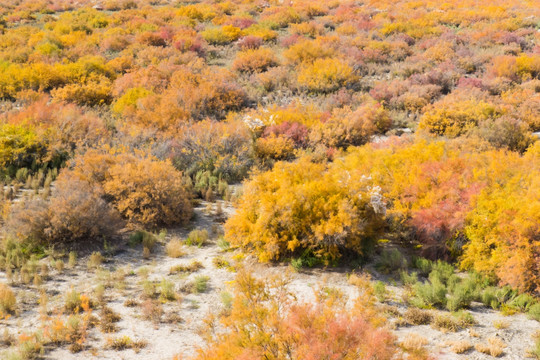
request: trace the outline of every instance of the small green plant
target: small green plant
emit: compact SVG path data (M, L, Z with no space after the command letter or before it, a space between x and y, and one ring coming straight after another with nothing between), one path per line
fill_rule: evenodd
M533 305L531 305L527 313L528 316L533 319L540 322L540 302L538 302Z
M420 275L425 276L427 276L432 270L433 266L433 262L427 259L419 257L415 257L412 261L413 265L416 269L418 269Z
M420 283L415 284L413 288L415 295L411 300L411 304L415 306L423 308L442 307L446 305L447 297L446 299L447 290L443 283L442 283L436 278L431 281Z
M218 238L217 243L218 247L222 250L220 251L229 251L230 249L230 243L222 236Z
M160 282L159 286L160 292L160 298L165 301L174 301L176 298L176 294L174 288L174 283L166 279L164 279Z
M387 291L385 283L381 281L376 281L373 285L373 287L374 293L377 298L379 302L383 302L386 300L387 296Z
M207 230L205 229L201 230L198 229L191 231L188 235L187 239L185 241L186 245L191 246L196 246L200 247L204 245L205 245L209 238L209 235Z
M68 267L72 269L75 267L77 260L77 253L75 251L71 251L69 254Z
M412 286L418 283L418 275L416 272L412 272L409 274L407 270L404 270L400 271L400 278L402 282L405 286Z
M439 314L435 315L431 324L433 328L434 328L441 331L448 331L455 332L459 330L460 328L459 321L454 317L450 315L446 314Z
M223 305L226 310L230 310L232 307L233 298L232 294L226 291L224 291L219 295L221 296L221 300Z
M220 256L216 256L218 257L214 257L212 261L214 266L217 268L222 268L229 267L230 265L229 261L227 261L224 257Z
M382 272L388 274L396 271L405 269L407 266L407 262L399 250L394 248L390 250L383 250L381 254L380 258L376 265L377 269Z
M65 295L64 308L67 313L74 313L79 311L82 303L81 294L74 289L72 287L72 289L68 291Z
M205 293L208 287L208 281L211 279L207 276L203 275L199 275L195 277L194 282L194 291L197 293Z

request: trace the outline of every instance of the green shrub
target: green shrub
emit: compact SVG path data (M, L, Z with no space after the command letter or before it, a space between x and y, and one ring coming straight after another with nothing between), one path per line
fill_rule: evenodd
M195 292L200 293L202 293L206 291L208 287L208 281L211 279L207 276L203 275L200 275L195 277L194 282L194 288Z
M434 317L432 322L431 324L435 329L443 331L450 331L454 332L458 331L461 327L460 328L459 322L456 318L450 315L446 314L439 314Z
M172 301L176 299L176 294L174 288L174 283L166 279L163 279L160 284L159 286L160 292L160 298L163 300L168 301Z
M537 303L535 299L535 298L528 294L524 293L517 296L510 301L508 305L512 307L517 309L522 312L527 312L531 306Z
M432 270L433 266L433 262L430 260L424 258L418 257L416 257L412 259L412 264L415 268L419 270L419 274L423 276L427 276Z
M538 302L532 305L531 305L527 313L529 317L536 320L540 322L540 302Z
M201 230L197 229L190 232L185 242L187 246L193 246L195 245L199 247L205 245L209 238L209 235L207 230L205 229Z
M417 282L418 284L418 274L415 272L411 272L409 275L408 271L404 270L403 270L401 271L400 272L400 278L404 285L407 286L411 286L416 284Z
M381 281L377 281L373 284L373 288L375 295L380 302L384 302L386 300L387 294L387 290L385 285L386 284Z
M432 281L421 283L417 283L414 287L415 295L411 302L415 306L423 308L444 307L446 304L447 299L446 298L447 290L444 284L437 279L435 279Z
M497 288L493 287L487 287L482 293L481 300L483 304L487 307L491 307L493 309L498 309L500 305L501 305L496 296Z
M476 324L477 323L473 316L470 312L461 310L461 311L456 312L452 313L452 314L457 321L458 325L462 328L467 328L472 326Z
M439 260L437 262L433 263L432 267L432 271L430 272L429 277L430 281L435 282L433 281L438 281L445 285L447 284L449 279L454 275L455 269L452 265L443 261Z
M376 265L378 270L384 273L391 273L398 270L405 269L407 266L407 261L403 256L400 251L394 248L390 250L383 250L381 254L380 258Z

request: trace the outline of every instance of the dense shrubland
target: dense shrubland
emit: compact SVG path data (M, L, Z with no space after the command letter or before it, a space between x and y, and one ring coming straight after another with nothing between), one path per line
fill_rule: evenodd
M107 0L97 6L93 1L0 1L0 264L6 272L25 269L52 248L92 249L125 240L126 229L142 235L140 243L162 228L189 225L198 200L235 200L236 212L227 220L224 242L253 254L261 261L290 261L294 267L338 264L362 264L374 252L382 256L380 271L398 271L411 292L410 305L458 310L477 300L492 308L539 309L526 297L540 294L540 147L534 132L540 131L540 14L533 1L496 0L486 3L470 0L441 3L433 1L312 1L278 2L221 1ZM331 354L316 352L326 346L324 333L342 330L345 338L382 346L378 358L390 357L394 350L385 331L376 340L344 330L374 325L370 316L359 314L359 323L343 318L343 310L322 302L311 306L283 304L298 318L271 318L285 334L300 326L304 338L282 339L302 358L336 355L350 344L337 342ZM238 301L223 326L232 331L209 340L212 347L201 353L201 358L270 357L263 348L277 345L254 342L245 348L235 346L253 335L267 340L268 333L251 334L252 317ZM379 252L388 241L435 262L415 262L416 274L406 272L407 265L397 253ZM203 246L208 239L194 229L187 242ZM439 260L447 261L470 275L461 280ZM303 318L320 316L321 328L304 328ZM265 285L246 276L262 298L269 296ZM252 304L263 313L280 304L258 301ZM239 288L239 299L250 294ZM170 254L182 252L170 244ZM247 332L232 326L239 321ZM12 312L12 304L0 311ZM229 186L244 182L241 189ZM272 356L281 358L280 348Z

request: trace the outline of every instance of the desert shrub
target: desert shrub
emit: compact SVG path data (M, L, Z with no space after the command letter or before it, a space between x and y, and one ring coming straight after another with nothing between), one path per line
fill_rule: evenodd
M154 227L161 225L170 225L178 223L185 223L191 218L192 210L189 194L186 190L181 174L167 161L158 161L147 158L133 163L115 165L109 169L109 179L102 185L106 194L112 199L112 203L124 218L131 222Z
M530 308L532 306L537 303L537 301L534 297L529 294L519 294L519 295L512 299L508 304L508 305L517 309L522 312L527 312Z
M5 169L12 167L15 169L26 168L30 168L33 164L41 162L45 154L45 144L43 140L39 138L35 129L30 126L6 124L0 124L0 165ZM12 171L11 176L15 175Z
M263 39L260 37L252 35L247 35L238 40L237 45L241 50L251 50L258 49L263 43Z
M112 89L110 80L104 77L98 77L98 78L90 80L85 83L69 84L61 88L56 89L51 93L53 97L67 102L71 102L80 105L94 106L108 104L112 101Z
M56 184L55 189L48 202L40 199L36 199L18 203L12 210L6 226L7 232L39 244L73 244L88 243L114 237L122 227L122 223L118 214L102 197L103 193L100 189L84 180L80 180L67 173L61 175Z
M454 317L448 314L441 313L434 316L431 324L433 328L442 331L448 331L455 332L460 329L459 321Z
M250 50L246 50L238 53L232 65L234 70L241 72L253 73L266 71L268 68L273 67L278 65L278 61L272 50L265 48L260 48L258 49Z
M424 308L439 307L445 307L447 300L446 296L447 294L447 290L444 284L438 279L434 279L427 282L415 284L413 288L415 296L411 299L411 303L416 306Z
M381 198L372 190L368 190L368 181L357 183L354 187L346 188L338 182L339 172L334 172L323 164L316 164L303 157L298 162L290 164L277 163L272 171L256 175L246 184L236 213L225 223L226 237L232 244L253 250L263 262L287 255L299 254L308 249L321 259L338 258L345 250L362 254L368 251L380 229L384 208Z
M401 270L405 269L407 266L407 261L398 249L394 248L390 250L383 250L379 259L376 265L377 269L385 273L390 273Z
M411 286L417 283L418 281L418 273L416 272L411 272L409 275L409 271L403 270L399 272L402 283L406 286Z
M349 65L342 61L334 58L330 58L326 59L317 59L311 64L303 64L299 72L297 82L298 80L299 85L314 93L327 93L335 91L344 86L352 86L356 82L357 78L353 70Z
M175 166L191 177L202 171L208 171L212 176L219 177L229 182L242 180L247 175L250 168L254 163L254 157L252 143L252 136L248 127L238 121L224 122L216 122L204 121L186 127L176 139L176 143L172 145L171 157Z
M348 108L339 109L334 111L331 118L324 122L320 122L314 125L309 133L310 142L314 144L322 143L329 147L342 148L346 148L349 146L358 146L367 143L373 135L383 133L390 129L392 121L383 106L377 103L368 103L359 107L354 111Z
M166 248L166 252L169 257L176 258L180 257L186 254L183 248L183 242L178 239L172 239L167 243Z
M200 230L201 229L196 229L191 231L185 241L185 243L189 246L195 245L200 247L206 244L209 238L208 230L204 229Z
M204 39L210 44L215 45L225 45L237 40L241 35L241 29L230 25L226 25L221 28L211 28L204 30L201 34Z
M475 349L479 352L490 355L494 357L498 357L502 355L504 353L504 349L506 346L503 341L498 338L492 337L487 340L487 343L479 343L475 345Z
M509 176L509 180L502 185L491 188L481 193L476 202L476 207L468 216L468 226L464 229L469 241L466 245L461 266L487 274L497 276L501 284L515 287L523 291L538 289L540 285L540 270L537 259L539 251L533 240L534 234L539 234L540 214L536 211L537 201L531 201L529 194L539 191L538 182L534 180L538 164L537 160L517 169ZM528 150L522 160L538 159L540 144L535 144Z
M13 313L15 311L16 303L16 298L14 293L9 286L3 283L0 283L0 316Z
M405 321L410 324L415 325L424 325L429 324L432 320L433 317L430 311L428 311L412 307L407 309L403 316Z
M197 260L193 260L190 264L186 265L178 265L171 267L170 272L171 274L180 273L190 273L195 272L203 268L204 268L203 264Z
M255 144L255 153L257 157L261 160L263 164L272 164L272 160L277 161L282 160L286 160L290 159L294 157L295 144L292 140L284 136L279 136L271 135L269 136L258 138Z
M419 128L424 129L432 133L449 137L457 137L472 129L476 128L479 122L497 117L497 109L493 105L481 100L474 100L454 101L445 98L442 101L435 103L426 110L420 119Z
M373 299L358 299L353 311L354 316L342 306L342 302L338 299L332 300L323 296L313 305L294 302L285 289L283 281L259 280L242 271L237 277L235 283L235 293L230 310L226 312L222 318L208 327L208 346L200 350L199 359L230 359L275 357L309 358L319 359L336 357L345 358L365 358L390 359L397 353L391 334L382 327L378 327L379 321L369 304ZM216 335L215 328L222 325L224 331ZM284 296L271 296L276 291Z
M320 42L312 40L304 40L306 41L301 41L289 47L284 53L285 58L290 62L299 64L304 63L311 63L318 59L327 58L333 56L333 50Z
M530 306L527 313L529 317L536 320L540 322L540 302L536 302L536 303Z
M528 124L519 120L509 117L503 116L493 121L488 120L480 123L478 129L472 133L477 134L480 138L484 139L497 148L506 148L512 151L524 152L536 140L530 133Z
M211 279L207 276L203 275L199 275L194 278L193 284L193 288L194 292L199 293L205 293L208 287L208 281Z
M412 265L417 269L418 269L420 274L424 276L426 276L431 272L433 267L433 263L431 260L420 257L414 257L412 260Z

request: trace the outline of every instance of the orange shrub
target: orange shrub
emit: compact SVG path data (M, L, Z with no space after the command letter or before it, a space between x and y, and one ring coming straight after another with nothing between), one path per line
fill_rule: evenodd
M147 158L136 161L112 166L109 170L109 175L103 186L106 195L112 199L112 203L124 218L131 222L153 227L185 223L191 218L192 210L189 194L182 178L182 174L175 169L169 162L153 160Z
M346 298L324 292L324 289L317 293L315 304L298 302L288 288L286 280L275 278L260 280L243 270L238 274L234 283L235 295L231 310L220 319L208 322L207 335L207 347L199 349L198 360L208 360L287 359L369 359L390 360L399 353L390 332L381 326L383 321L373 311L372 291L362 286L359 290L362 295L355 299L355 305L352 310L345 307Z
M272 50L265 48L259 48L261 49L249 50L243 51L238 53L236 58L233 64L233 69L240 72L247 72L251 73L260 72L266 71L268 68L273 67L278 65L278 61Z

